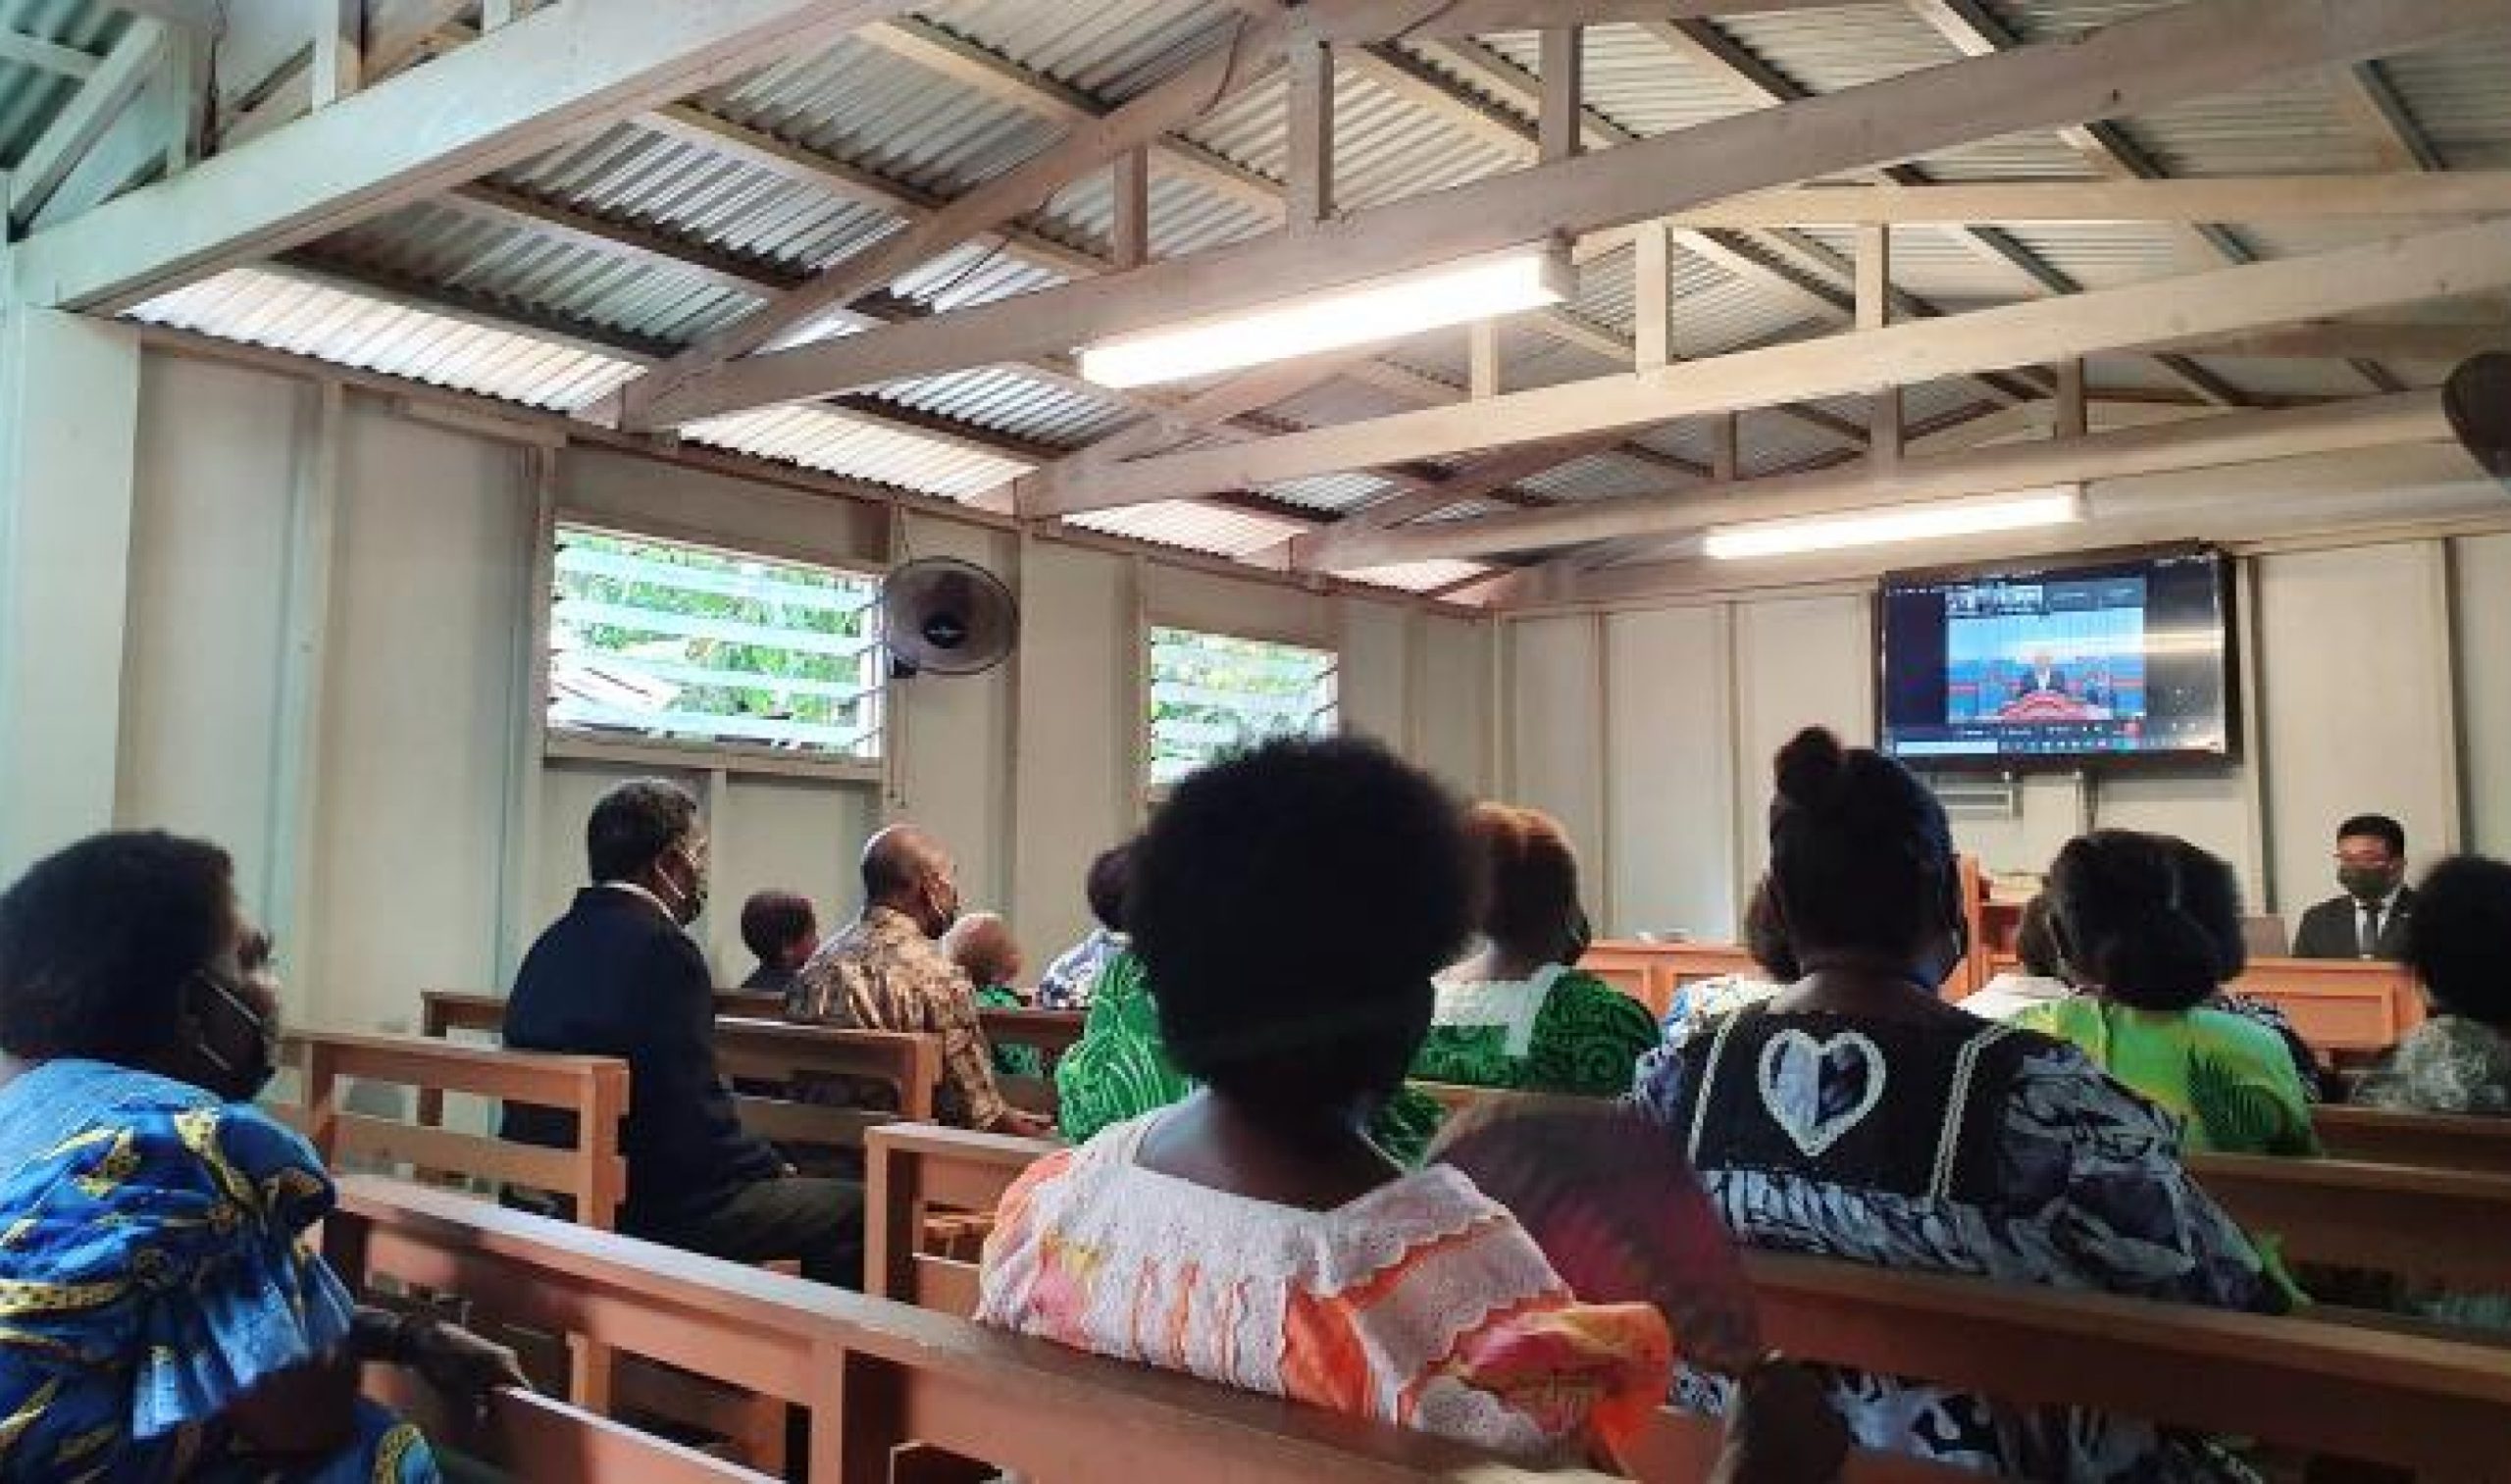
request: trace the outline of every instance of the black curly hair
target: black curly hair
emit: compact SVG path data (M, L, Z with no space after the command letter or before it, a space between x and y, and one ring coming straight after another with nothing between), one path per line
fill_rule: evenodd
M212 964L236 931L232 862L225 850L214 844L152 831L98 834L42 859L0 896L0 1047L21 1059L87 1058L128 1065L144 1065L173 1034L192 976Z
M1109 933L1125 932L1126 903L1130 888L1137 841L1128 841L1101 852L1090 865L1086 880L1086 896L1094 918Z
M2511 1028L2511 972L2506 972L2506 953L2511 953L2511 863L2477 855L2460 855L2435 864L2417 890L2406 956L2438 1009L2497 1028Z
M661 779L639 779L621 783L604 793L589 815L587 825L587 858L590 879L596 883L634 878L675 844L687 838L699 819L696 799L677 784Z
M1958 864L1947 818L1937 798L1900 763L1869 748L1846 748L1827 728L1806 728L1774 759L1775 793L1769 810L1769 885L1796 957L1818 950L1855 950L1889 956L1910 951L1958 910Z
M1126 915L1169 1053L1182 1071L1234 1100L1288 1119L1305 1120L1389 1096L1397 1089L1430 1025L1433 975L1453 960L1472 929L1478 881L1458 802L1434 780L1367 740L1278 740L1189 776L1161 808L1136 853Z
M2224 859L2174 836L2106 829L2077 838L2062 849L2051 869L2048 892L2052 926L2065 957L2081 981L2121 1003L2157 1011L2186 1010L2204 1001L2246 967L2238 879Z

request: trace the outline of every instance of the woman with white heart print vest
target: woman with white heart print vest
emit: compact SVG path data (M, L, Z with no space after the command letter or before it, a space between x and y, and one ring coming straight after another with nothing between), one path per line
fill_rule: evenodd
M1637 1098L1684 1147L1734 1235L1746 1244L1889 1266L2241 1308L2274 1309L2284 1302L2252 1245L2182 1170L2177 1125L2063 1042L1963 1014L1936 991L1967 947L1957 862L1944 811L1927 790L1896 762L1809 728L1779 752L1770 820L1769 893L1803 975L1769 1002L1745 1008L1642 1064ZM1834 1373L1831 1397L1862 1444L2012 1477L2093 1481L2243 1478L2246 1467L2216 1444L2122 1418L2007 1408L1929 1385L1866 1374ZM1721 1401L1714 1387L1686 1377L1677 1401L1714 1409Z

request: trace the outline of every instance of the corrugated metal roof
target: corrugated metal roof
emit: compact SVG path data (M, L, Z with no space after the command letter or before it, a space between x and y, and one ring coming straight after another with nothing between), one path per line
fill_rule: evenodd
M0 30L12 31L86 54L101 61L131 24L128 15L95 0L0 0ZM78 78L12 60L0 60L0 170L14 167L79 88Z
M1105 534L1234 558L1247 556L1276 545L1307 530L1308 526L1286 519L1191 501L1168 501L1090 513L1068 519L1071 525Z
M961 499L992 488L1028 471L1034 465L941 439L924 437L815 405L764 409L694 424L682 431L688 439L834 474Z
M135 319L550 410L572 411L602 398L637 373L634 363L307 281L299 277L240 268L149 301L129 313Z
M922 12L930 22L1105 103L1121 103L1173 74L1188 59L1217 43L1231 28L1252 24L1223 0L1095 0L1089 5L1040 4L1033 0L953 0Z
M1415 592L1428 592L1467 582L1491 572L1493 568L1472 562L1441 559L1359 570L1343 574L1346 580L1366 585Z

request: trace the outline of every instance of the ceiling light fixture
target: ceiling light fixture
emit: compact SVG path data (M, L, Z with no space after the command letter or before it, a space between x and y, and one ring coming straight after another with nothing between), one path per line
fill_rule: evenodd
M1946 500L1825 516L1748 523L1712 528L1704 535L1703 551L1714 560L1767 557L2055 526L2082 520L2085 512L2079 486L2059 488Z
M1565 253L1557 247L1534 246L1332 289L1228 316L1113 338L1080 351L1080 372L1090 382L1113 387L1133 387L1189 379L1389 339L1559 303L1566 297L1575 280Z

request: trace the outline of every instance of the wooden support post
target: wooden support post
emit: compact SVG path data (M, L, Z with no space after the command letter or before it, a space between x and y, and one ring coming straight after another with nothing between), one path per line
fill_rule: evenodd
M1862 331L1886 329L1891 318L1890 251L1892 230L1887 225L1871 224L1858 227L1855 294L1856 327ZM1870 459L1875 464L1886 468L1898 462L1903 440L1902 393L1898 385L1886 385L1870 394Z
M1671 359L1671 231L1662 223L1645 223L1636 228L1633 242L1635 365L1642 370L1665 366Z
M2055 415L2052 432L2056 437L2082 437L2088 433L2085 364L2081 358L2074 358L2060 363L2057 368L2058 384Z
M1721 484L1734 482L1740 478L1740 422L1738 413L1727 412L1717 415L1712 421L1713 460L1713 480Z
M1304 33L1295 33L1286 44L1288 86L1286 220L1293 231L1324 221L1334 215L1333 161L1334 62L1330 45Z
M1111 267L1119 271L1139 267L1149 260L1149 152L1139 146L1118 155L1112 165L1112 189Z
M364 27L362 0L306 0L313 34L312 86L312 108L319 110L354 93L362 86Z
M1499 333L1497 322L1488 319L1472 322L1468 327L1469 344L1469 395L1477 400L1498 396L1501 390Z
M1541 160L1547 163L1568 159L1578 153L1582 134L1583 90L1581 33L1576 26L1550 27L1541 32L1539 60L1542 91L1539 119L1539 147Z

